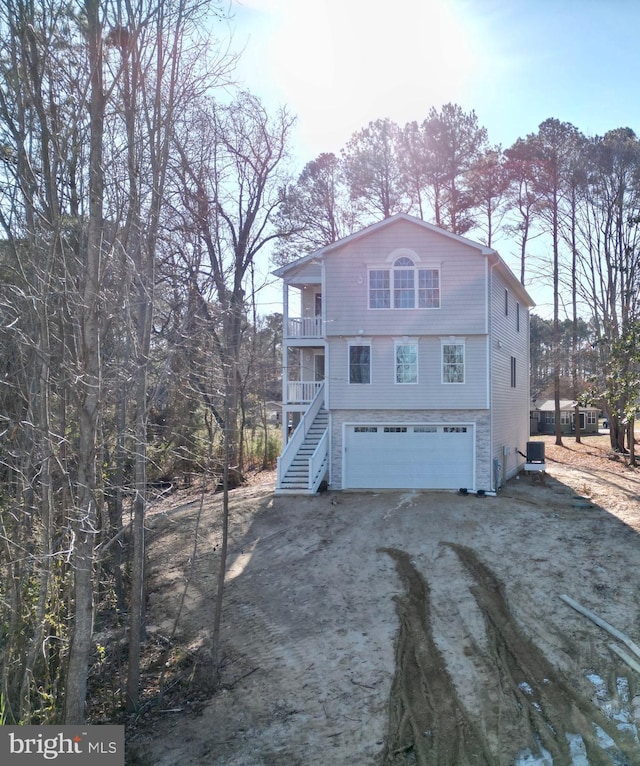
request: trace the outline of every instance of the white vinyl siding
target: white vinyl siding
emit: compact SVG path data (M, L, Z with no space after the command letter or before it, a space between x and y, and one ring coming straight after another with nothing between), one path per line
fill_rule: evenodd
M519 301L514 300L514 292L509 290L502 274L496 269L491 271L489 286L490 311L491 401L493 427L492 458L501 465L501 481L514 475L523 461L518 452L526 452L526 442L530 438L529 407L529 385L526 371L529 367L529 312L518 308ZM508 311L508 301L513 299L515 311Z
M486 331L486 290L485 259L477 249L423 228L418 224L399 220L369 236L363 236L331 252L324 258L325 272L323 299L326 322L325 331L328 338L337 336L350 337L362 330L369 337L386 335L395 336L425 334L466 336ZM382 310L370 308L369 281L373 272L390 272L394 265L388 259L390 254L400 249L414 252L416 268L425 275L417 275L417 308L397 310L390 309L392 297L389 292L389 309ZM426 284L436 279L433 271L437 273L438 287L421 287L421 280ZM376 304L383 305L386 299L383 292L375 297ZM393 289L390 281L388 288L379 285L374 288L383 291ZM438 310L426 310L438 300ZM421 302L426 302L426 307L420 308Z
M486 335L467 336L464 340L464 382L443 384L442 340L451 341L432 336L410 337L406 340L402 337L377 336L371 340L371 378L370 385L350 383L349 353L348 348L351 344L362 345L366 342L355 338L331 338L327 345L327 368L330 372L328 390L328 407L342 409L359 408L363 409L388 407L401 409L428 408L458 409L462 407L488 409ZM396 349L398 345L416 344L416 383L399 384L396 380L398 359Z

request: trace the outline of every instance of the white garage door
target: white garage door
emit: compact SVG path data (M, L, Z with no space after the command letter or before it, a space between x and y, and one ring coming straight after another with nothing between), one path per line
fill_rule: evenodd
M474 425L415 425L365 424L345 426L345 449L343 469L343 488L388 488L443 489L474 488Z

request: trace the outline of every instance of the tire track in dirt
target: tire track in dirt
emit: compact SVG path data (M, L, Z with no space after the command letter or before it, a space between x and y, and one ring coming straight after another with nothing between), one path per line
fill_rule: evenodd
M611 766L612 760L601 748L594 725L604 731L618 747L614 762L621 765L637 763L638 754L635 744L626 740L597 707L569 685L547 659L543 653L522 631L511 614L502 584L471 548L451 543L443 543L454 551L475 583L471 590L484 616L491 654L488 660L498 672L502 693L498 721L509 722L510 736L516 731L526 735L533 750L538 751L541 745L550 753L556 766L569 766L573 763L570 744L577 733L585 743L588 762L593 766Z
M452 543L441 543L454 552L473 582L470 588L484 619L489 647L477 657L490 673L497 674L500 692L496 710L484 717L496 730L485 736L462 704L443 655L435 642L431 623L430 588L406 552L391 548L378 549L393 559L405 591L394 599L400 624L396 645L396 669L391 689L387 735L380 766L434 766L494 766L513 762L516 752L549 753L555 766L572 766L576 737L581 738L590 766L630 766L638 761L637 744L614 725L597 706L570 685L519 627L509 608L502 583L470 548ZM499 752L489 743L493 741L508 746Z
M453 681L447 670L445 661L433 638L430 622L430 590L428 584L416 569L408 553L392 548L381 548L380 552L386 553L395 561L398 574L406 590L404 595L395 597L400 626L396 647L396 671L392 685L387 738L382 756L382 766L399 766L411 763L420 766L489 766L494 763L476 726L470 719L458 698Z

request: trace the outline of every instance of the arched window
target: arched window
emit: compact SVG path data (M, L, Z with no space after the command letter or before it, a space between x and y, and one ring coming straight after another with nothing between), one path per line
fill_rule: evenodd
M415 266L413 261L408 257L403 256L394 261L393 268L394 302L394 308L415 308Z
M440 269L417 266L414 260L407 256L400 256L394 260L390 268L369 270L369 309L440 309Z

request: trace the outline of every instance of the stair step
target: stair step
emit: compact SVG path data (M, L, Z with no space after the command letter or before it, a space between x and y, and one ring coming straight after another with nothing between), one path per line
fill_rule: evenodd
M317 414L313 422L310 426L295 456L291 462L277 490L294 494L308 493L309 477L309 461L321 440L327 432L329 420L329 413L322 408Z

